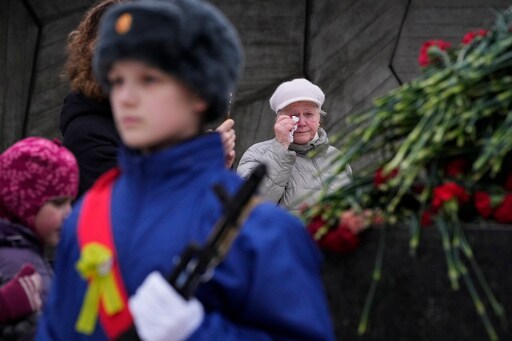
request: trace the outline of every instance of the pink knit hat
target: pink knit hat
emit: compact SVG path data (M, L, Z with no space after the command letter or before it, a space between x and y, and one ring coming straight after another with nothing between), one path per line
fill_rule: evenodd
M20 223L28 227L33 228L35 217L40 208L50 199L55 197L66 196L73 198L77 195L79 174L77 162L73 154L56 140L52 141L38 137L30 137L21 140L13 145L0 155L0 217L5 218L13 222Z

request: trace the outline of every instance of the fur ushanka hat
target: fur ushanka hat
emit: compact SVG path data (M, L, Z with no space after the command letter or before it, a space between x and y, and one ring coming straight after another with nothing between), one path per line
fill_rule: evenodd
M157 68L174 76L199 94L209 104L206 121L212 121L227 113L230 94L234 91L242 64L242 49L235 29L222 13L212 5L205 1L197 0L140 0L114 6L105 13L100 26L98 46L94 56L93 65L96 76L108 93L109 89L107 78L109 70L115 61L123 59L135 59Z

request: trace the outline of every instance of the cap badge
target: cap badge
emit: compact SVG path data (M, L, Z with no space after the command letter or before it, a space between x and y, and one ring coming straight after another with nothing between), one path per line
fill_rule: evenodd
M120 15L116 21L115 26L115 30L118 34L122 35L127 33L130 29L132 24L132 19L133 21L132 15L129 13L122 13L124 14Z

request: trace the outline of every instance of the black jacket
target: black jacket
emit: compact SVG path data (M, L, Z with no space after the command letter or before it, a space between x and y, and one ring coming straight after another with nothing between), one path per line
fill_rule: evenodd
M86 97L81 93L71 92L66 96L60 116L60 123L59 127L63 138L63 145L70 149L77 159L80 171L79 196L89 189L96 179L102 174L113 167L117 164L117 150L121 142L119 135L115 127L109 101L107 100L99 102Z

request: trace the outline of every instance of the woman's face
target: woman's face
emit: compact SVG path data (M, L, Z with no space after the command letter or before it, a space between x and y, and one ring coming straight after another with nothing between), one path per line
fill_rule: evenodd
M293 135L293 142L296 144L305 144L311 141L315 136L320 125L320 109L315 103L304 101L298 101L287 106L279 112L280 115L295 116L299 118L296 129Z
M137 61L128 60L115 62L107 77L111 87L110 98L115 122L125 146L146 152L159 150L199 134L202 116L207 106L206 102L169 74L163 72L158 69Z

